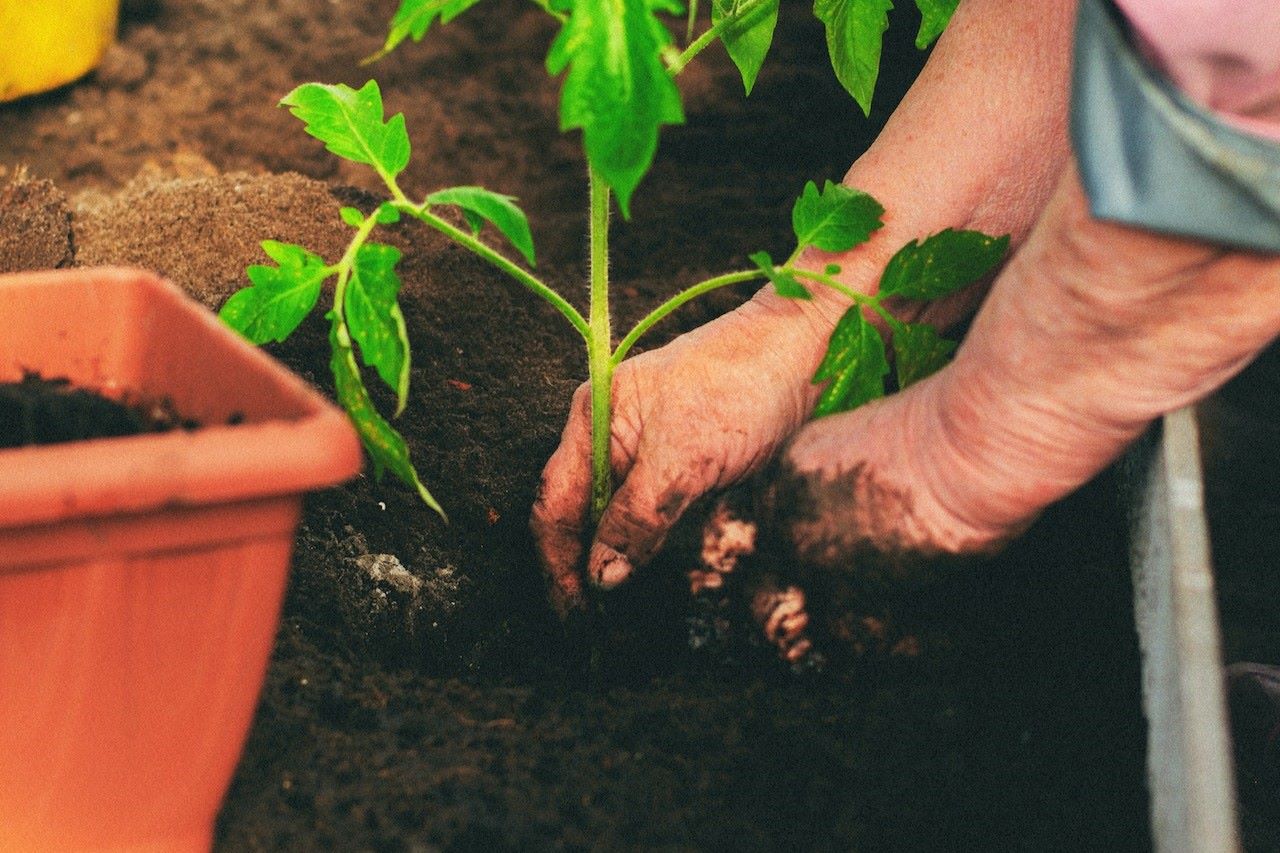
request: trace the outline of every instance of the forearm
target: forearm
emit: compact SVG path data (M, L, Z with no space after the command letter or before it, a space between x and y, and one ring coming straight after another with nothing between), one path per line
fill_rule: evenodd
M883 264L905 243L949 227L978 229L990 234L1011 234L1015 248L1022 242L1044 206L1069 152L1066 125L1072 26L1076 3L1070 0L1026 4L1024 0L964 0L926 66L874 144L850 169L844 182L876 197L886 208L885 225L868 244L839 259L815 252L805 261L818 267L832 260L845 266L844 280L858 291L875 290ZM838 317L845 307L842 299L824 293L824 309ZM965 307L973 308L981 294L973 294Z

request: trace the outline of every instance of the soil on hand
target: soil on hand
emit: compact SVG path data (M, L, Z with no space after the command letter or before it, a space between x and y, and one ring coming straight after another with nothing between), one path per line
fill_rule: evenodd
M0 449L63 443L97 438L118 437L154 432L166 432L177 428L194 429L198 424L183 419L164 401L149 404L121 402L87 389L72 386L66 379L47 379L31 372L18 382L0 383Z
M588 643L561 628L546 603L526 524L540 468L556 444L574 387L585 377L580 343L557 314L439 235L403 222L384 238L404 250L402 303L413 347L412 400L397 425L453 522L446 527L403 486L368 475L307 501L280 632L258 717L217 828L221 850L613 849L1144 849L1148 844L1137 648L1132 632L1122 519L1106 477L1053 510L1004 555L895 604L898 623L921 641L917 656L870 656L842 673L796 679L770 652L746 642L690 651L685 566L657 565L607 603L610 636L590 676ZM141 265L169 276L215 308L239 285L263 238L298 242L334 261L347 242L337 207L373 204L378 185L363 169L338 162L275 102L298 83L380 80L389 111L405 111L415 156L401 183L414 197L442 186L474 184L518 196L531 218L542 274L578 305L585 299L585 170L574 139L557 131L557 88L541 67L556 24L531 4L489 0L368 70L357 61L380 47L393 0L166 0L133 4L104 68L76 86L0 108L0 171L28 167L41 201L28 190L0 194L0 268L109 263ZM743 264L750 250L790 251L790 202L808 179L837 178L868 143L919 67L912 9L896 11L875 112L866 121L830 74L821 27L802 9L785 6L773 53L749 100L722 50L708 51L682 78L689 125L664 129L656 168L634 196L634 220L616 223L614 271L619 329L682 286ZM271 352L321 389L332 388L322 310ZM689 306L662 326L650 346L736 305L750 291L724 292ZM30 257L12 235L19 226L45 249Z

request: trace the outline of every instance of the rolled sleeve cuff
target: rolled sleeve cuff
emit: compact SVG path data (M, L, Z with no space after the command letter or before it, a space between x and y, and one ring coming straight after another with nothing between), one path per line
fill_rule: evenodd
M1081 0L1077 24L1071 114L1071 136L1092 212L1097 217L1175 235L1192 237L1254 250L1280 252L1280 144L1231 125L1185 95L1132 47L1126 22L1113 5L1102 0Z

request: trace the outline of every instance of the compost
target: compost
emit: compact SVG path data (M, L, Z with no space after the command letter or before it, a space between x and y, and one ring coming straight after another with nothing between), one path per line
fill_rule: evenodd
M20 382L0 383L0 449L63 443L97 438L114 437L197 428L199 423L181 418L168 401L142 402L116 401L89 389L74 387L66 379L46 378L34 373L27 373Z
M691 604L676 556L617 593L592 631L562 627L548 608L526 525L540 468L556 444L574 387L586 377L577 341L555 313L443 238L400 225L387 238L404 251L402 301L414 352L411 404L397 425L452 522L446 526L401 485L366 476L308 500L265 694L217 829L220 850L885 849L1147 849L1148 840L1138 653L1132 632L1123 519L1110 473L1053 509L1000 558L944 577L894 603L896 621L920 640L918 655L869 654L841 668L798 676L747 640L690 647ZM556 126L557 86L541 68L556 26L531 4L489 0L367 70L356 63L379 47L396 3L339 0L168 0L127 5L119 42L97 74L70 88L0 108L0 177L27 187L8 192L0 221L28 229L20 246L0 242L0 268L110 263L154 268L215 308L240 286L263 238L298 242L332 260L347 242L338 206L374 204L370 177L326 154L276 102L299 82L380 82L390 111L405 111L415 156L401 183L413 196L446 185L477 184L517 196L531 218L542 274L580 305L585 297L585 166ZM664 129L656 168L633 198L634 219L617 224L614 274L620 324L631 322L678 287L742 264L749 248L788 253L789 204L807 179L837 178L872 138L919 68L911 10L896 11L875 111L865 120L830 75L820 26L802 9L785 7L773 54L749 100L723 53L708 51L682 78L689 125ZM325 325L317 314L273 354L327 393L331 387ZM659 329L670 337L738 304L749 293L726 291L688 307Z

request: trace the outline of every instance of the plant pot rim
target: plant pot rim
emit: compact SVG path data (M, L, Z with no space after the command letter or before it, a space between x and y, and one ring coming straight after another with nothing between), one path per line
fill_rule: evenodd
M186 330L217 347L233 349L237 366L292 411L288 418L233 425L209 425L198 430L98 439L64 444L0 450L0 529L125 513L139 513L163 507L195 507L303 492L346 480L361 469L363 458L358 437L344 413L280 364L238 336L176 286L150 272L125 268L87 268L0 276L0 300L54 287L80 292L91 288L141 291L142 299L165 301Z

